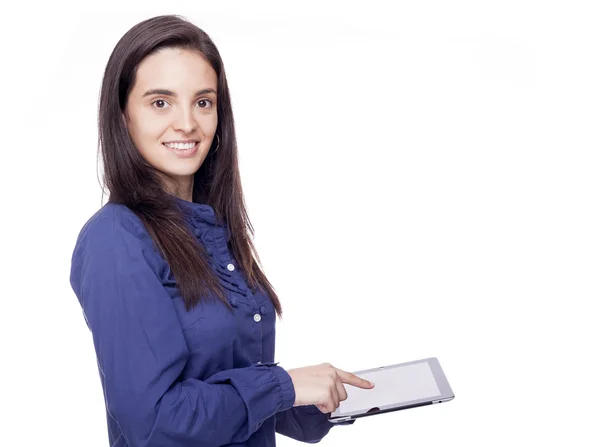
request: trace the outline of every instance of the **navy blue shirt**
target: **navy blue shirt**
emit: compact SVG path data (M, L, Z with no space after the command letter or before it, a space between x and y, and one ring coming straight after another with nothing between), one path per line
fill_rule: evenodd
M110 202L103 206L82 228L73 253L70 280L92 334L105 399L110 446L129 446L195 446L275 446L275 432L306 442L317 442L325 436L333 425L314 405L294 407L295 391L289 374L274 361L276 312L266 293L250 289L228 247L229 233L227 224L218 222L211 206L177 199L190 227L209 255L211 265L233 307L233 313L218 299L200 303L187 312L169 266L159 253L140 219L128 207Z

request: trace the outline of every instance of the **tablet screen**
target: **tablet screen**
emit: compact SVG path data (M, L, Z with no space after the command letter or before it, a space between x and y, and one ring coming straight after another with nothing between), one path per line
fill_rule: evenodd
M427 361L393 368L377 370L356 375L375 383L375 387L371 389L362 389L349 385L344 385L348 395L347 400L341 402L336 414L346 414L361 411L366 411L375 407L379 407L435 397L442 395Z

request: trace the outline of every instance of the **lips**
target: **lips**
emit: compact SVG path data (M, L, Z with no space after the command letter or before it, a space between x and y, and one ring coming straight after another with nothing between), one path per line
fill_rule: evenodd
M163 144L183 144L196 143L199 141L197 140L174 140L176 141L171 141L163 142Z
M163 147L164 145L168 150L172 152L176 155L181 158L186 158L194 156L197 152L199 146L199 142L195 142L194 145L188 148L182 148L184 149L177 148L170 146L166 143L163 143Z

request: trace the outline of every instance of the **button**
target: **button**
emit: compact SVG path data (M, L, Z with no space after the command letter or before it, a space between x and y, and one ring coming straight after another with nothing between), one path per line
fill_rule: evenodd
M237 307L238 305L238 298L236 297L232 297L230 301L230 302L233 307Z
M260 322L261 320L261 315L257 313L257 314L254 315L254 321L256 322Z
M197 228L195 229L194 230L194 234L198 237L202 236L201 235L201 230Z
M230 271L234 271L235 267L234 265L230 263L230 264L227 265L227 269Z
M263 305L261 305L260 308L260 313L263 315L267 314L266 313L266 307Z

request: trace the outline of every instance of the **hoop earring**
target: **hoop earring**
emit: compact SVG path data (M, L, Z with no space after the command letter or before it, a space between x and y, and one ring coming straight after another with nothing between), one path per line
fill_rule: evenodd
M214 148L213 153L218 151L219 150L220 140L219 136L217 135L216 134L217 140L217 145L215 149Z

